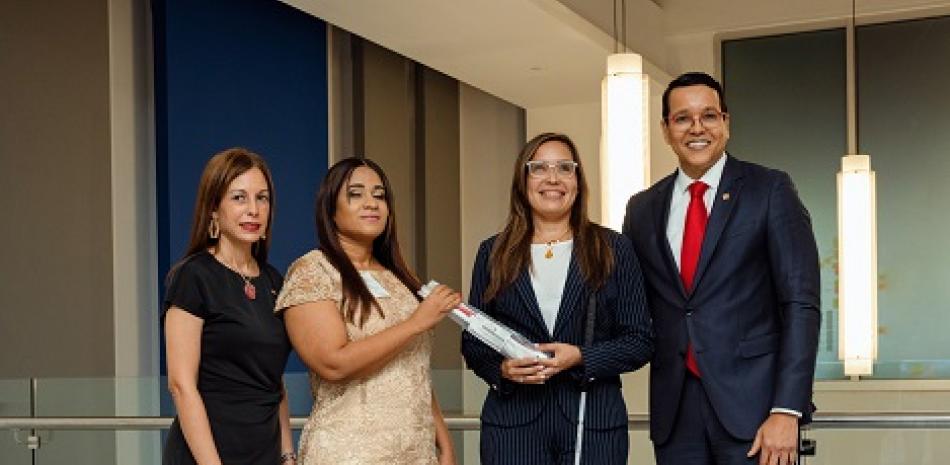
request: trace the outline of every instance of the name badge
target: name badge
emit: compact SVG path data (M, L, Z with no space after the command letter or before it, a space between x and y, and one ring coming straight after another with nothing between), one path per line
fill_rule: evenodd
M377 281L369 271L361 271L359 272L371 294L376 298L387 298L391 296L386 289Z

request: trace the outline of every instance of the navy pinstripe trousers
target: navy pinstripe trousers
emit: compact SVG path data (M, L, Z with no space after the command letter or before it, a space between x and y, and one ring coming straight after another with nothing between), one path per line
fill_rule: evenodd
M573 465L576 436L576 425L567 419L556 406L551 405L543 409L534 422L523 425L509 427L483 424L480 444L481 464L488 465ZM626 463L628 453L629 439L627 428L625 426L606 430L585 429L581 463L585 465L617 465Z

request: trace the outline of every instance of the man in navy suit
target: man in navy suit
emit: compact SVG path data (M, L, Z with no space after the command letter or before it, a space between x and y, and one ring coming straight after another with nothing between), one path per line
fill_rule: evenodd
M809 421L820 322L819 259L809 217L787 173L738 160L724 150L729 137L729 119L721 85L705 73L687 73L672 81L663 95L663 136L678 157L679 169L629 200L623 228L640 259L656 337L654 357L651 362L650 399L651 435L658 465L727 464L793 464L797 457L799 424ZM778 136L775 143L787 142Z

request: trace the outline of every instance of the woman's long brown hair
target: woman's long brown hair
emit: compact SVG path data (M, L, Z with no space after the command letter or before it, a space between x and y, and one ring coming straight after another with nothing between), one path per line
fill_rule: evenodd
M351 323L363 327L374 308L382 318L386 318L382 310L364 282L358 271L345 253L340 243L338 229L334 219L339 192L347 186L355 169L362 166L372 169L381 179L385 192L385 201L389 207L384 232L373 240L372 255L381 265L392 272L414 294L422 286L417 277L410 271L401 254L397 234L394 196L388 179L380 166L370 159L350 157L339 161L330 168L317 194L316 207L316 227L318 235L319 248L328 260L340 273L342 284L344 318Z
M259 155L244 148L236 147L224 150L214 155L205 166L198 186L189 242L183 259L171 268L166 281L170 280L177 268L190 257L217 245L218 239L210 238L209 229L213 212L217 210L228 187L234 179L252 169L257 168L263 173L270 195L270 205L264 237L252 245L252 254L263 273L265 273L276 201L276 195L271 174L263 158Z
M560 142L567 146L576 164L577 194L571 209L569 222L574 238L574 253L585 281L595 289L601 288L613 269L613 253L603 228L589 220L587 206L589 192L582 163L575 145L567 135L556 133L542 133L530 140L522 149L515 163L510 198L510 208L506 226L495 240L489 260L490 280L483 297L485 301L490 301L505 289L512 285L519 275L531 265L530 245L534 232L532 211L527 195L527 172L526 163L532 159L541 145L548 142Z

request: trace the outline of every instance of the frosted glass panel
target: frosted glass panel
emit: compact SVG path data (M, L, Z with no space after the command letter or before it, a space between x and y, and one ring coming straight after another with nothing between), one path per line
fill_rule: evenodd
M877 172L879 241L879 353L881 363L895 365L895 371L882 370L882 376L916 378L950 378L950 345L947 338L950 322L950 248L946 243L950 234L950 216L947 205L950 194L950 137L947 132L950 127L950 93L946 84L950 71L950 17L858 27L857 32L857 70L859 82L859 151L871 155L872 165Z
M944 334L950 326L950 247L945 246L950 229L945 199L950 199L950 156L947 78L950 71L950 17L937 18L857 27L856 38L859 153L871 155L872 168L877 172L879 264L879 357L874 378L950 378L950 348ZM819 357L818 378L839 378L842 373L837 358L836 246L835 173L846 149L845 30L839 29L723 42L722 49L724 83L732 117L731 151L738 157L786 170L791 174L812 217L822 260L822 296L823 326Z
M843 370L837 359L837 346L835 282L837 220L836 213L836 172L846 148L846 93L845 36L843 28L821 31L729 41L722 44L723 82L731 119L731 138L727 149L736 157L786 171L791 175L812 218L822 264L822 330L820 343L818 377L823 378L840 378Z

